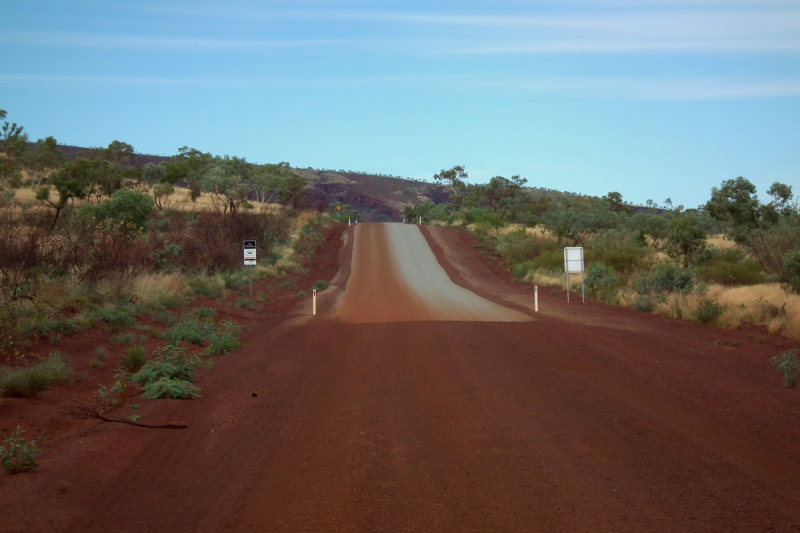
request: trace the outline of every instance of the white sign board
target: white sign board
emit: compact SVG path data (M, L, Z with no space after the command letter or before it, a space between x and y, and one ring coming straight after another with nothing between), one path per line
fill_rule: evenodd
M583 247L564 247L564 266L566 274L584 273L584 266Z
M256 240L245 240L244 243L244 266L256 266Z

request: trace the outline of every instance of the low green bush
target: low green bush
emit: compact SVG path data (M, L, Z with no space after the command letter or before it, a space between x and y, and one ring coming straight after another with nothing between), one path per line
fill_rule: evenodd
M198 307L193 310L193 313L197 316L203 318L211 317L215 315L216 311L212 308L204 307Z
M588 268L585 280L585 284L590 293L601 299L605 299L616 287L619 282L619 279L614 269L608 265L600 262L594 262Z
M318 280L313 286L311 290L315 290L320 291L324 290L329 286L329 282L322 280Z
M234 306L238 308L243 308L251 310L256 310L255 306L250 298L239 298L235 301Z
M784 387L793 388L797 385L800 376L800 361L797 356L798 354L798 349L791 349L770 359L771 366L782 374Z
M137 336L133 333L126 333L124 334L120 334L110 337L111 342L115 344L124 345L133 343Z
M215 299L220 298L223 294L223 288L221 284L214 279L203 276L197 276L187 280L187 286L192 293L198 296Z
M77 322L70 320L44 319L35 324L33 332L36 335L43 337L53 337L60 334L70 334L80 329Z
M206 351L209 355L224 354L232 351L242 345L238 341L240 330L239 325L233 321L227 320L222 322L221 328L216 330L211 336L211 342Z
M165 398L182 399L201 398L198 388L187 381L163 377L145 385L142 389L144 397L150 400L160 399Z
M702 298L699 303L697 310L695 312L695 317L701 324L709 324L715 322L724 311L724 307L716 302L715 300L708 298Z
M97 309L91 313L91 317L93 320L106 323L112 326L124 327L133 325L135 318L131 309L124 306L118 306L111 308Z
M296 294L297 297L305 297L308 295L303 291L301 291Z
M122 357L122 365L125 370L132 373L135 373L139 371L147 361L146 350L144 346L135 346L127 349L127 354Z
M42 362L30 366L16 368L0 367L0 389L4 390L4 396L31 397L47 389L49 385L69 382L76 375L74 370L58 351L54 351Z
M36 448L36 440L29 441L21 435L25 432L18 425L16 429L9 437L4 438L5 445L0 447L0 464L6 474L12 474L23 471L30 471L37 467L37 465L34 459L42 449Z
M178 346L167 346L162 349L154 353L154 357L142 366L142 368L135 374L131 378L133 382L145 385L163 378L192 382L194 378L194 370L202 365L201 364L198 356L187 356L185 348Z
M692 269L684 269L677 265L669 263L660 263L650 271L641 273L640 277L635 281L634 286L637 293L642 294L662 294L682 292L682 293L691 292L694 287L694 277Z
M165 310L157 311L153 313L152 317L155 322L163 325L172 326L177 322L178 318L175 314Z
M716 254L712 259L696 269L697 277L709 283L714 283L729 286L752 285L763 283L768 280L766 274L761 264L756 260L749 258L744 258L742 253L737 249L730 249Z
M198 345L201 345L210 338L216 329L213 322L200 320L194 316L188 315L184 315L181 320L172 327L166 331L164 337L167 344L177 344L178 341L183 341Z

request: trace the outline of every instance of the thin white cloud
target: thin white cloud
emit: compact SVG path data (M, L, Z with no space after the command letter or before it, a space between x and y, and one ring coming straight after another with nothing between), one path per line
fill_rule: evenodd
M720 78L698 79L648 78L531 78L490 75L411 75L373 76L308 79L254 77L250 78L187 78L115 76L18 74L20 75L0 75L0 85L92 84L99 85L147 86L201 88L214 87L237 88L297 88L314 89L405 86L412 90L416 87L445 91L485 89L520 91L563 97L638 100L725 100L800 97L800 79L752 81Z
M112 48L150 50L220 50L224 51L255 50L295 47L306 47L340 45L389 43L392 41L365 41L356 39L270 40L251 40L166 37L111 34L56 32L39 32L10 31L0 34L0 41L31 46L101 48Z

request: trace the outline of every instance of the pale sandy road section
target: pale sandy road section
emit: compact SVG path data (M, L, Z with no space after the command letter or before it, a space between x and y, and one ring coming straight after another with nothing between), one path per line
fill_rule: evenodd
M347 323L378 323L420 321L471 321L520 322L533 320L529 316L487 300L453 283L436 259L427 242L416 226L399 224L361 224L356 227L350 278L347 282L344 293L340 296L334 316Z

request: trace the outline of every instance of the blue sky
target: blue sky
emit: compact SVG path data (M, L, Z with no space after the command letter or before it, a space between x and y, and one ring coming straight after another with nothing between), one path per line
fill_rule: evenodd
M67 145L104 146L115 139L131 143L138 152L172 155L183 145L218 154L239 155L257 163L289 161L293 166L358 170L422 178L457 164L465 165L475 183L497 176L523 175L533 185L596 195L615 190L634 203L666 198L691 208L707 200L711 187L743 174L764 191L774 180L794 185L800 195L800 4L796 1L705 0L417 1L318 0L283 2L57 2L31 0L0 5L0 105L35 138L51 135Z

